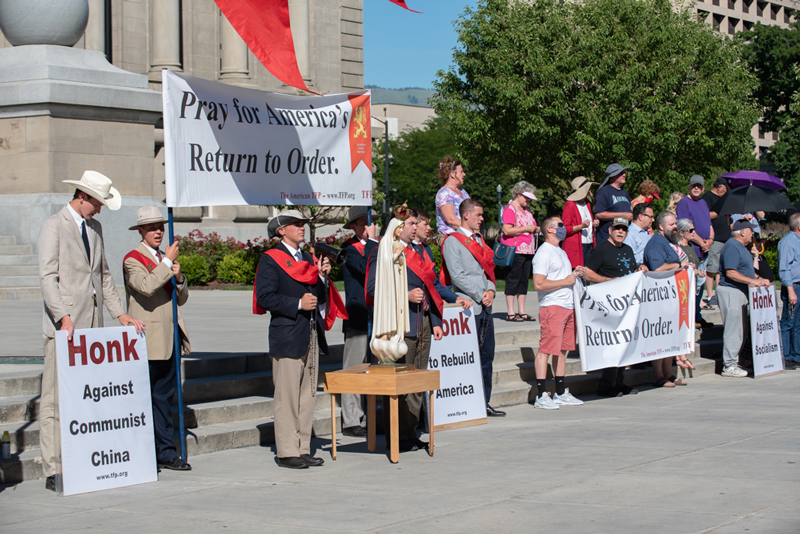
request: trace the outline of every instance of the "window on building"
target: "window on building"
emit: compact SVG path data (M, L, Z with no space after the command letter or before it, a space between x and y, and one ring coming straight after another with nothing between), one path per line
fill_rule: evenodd
M770 9L770 16L772 20L777 20L779 12L781 8L781 6L776 4L771 4Z
M735 10L736 9L735 4L735 0L728 0L728 9L733 10Z
M733 36L736 32L739 25L739 19L734 19L736 18L729 17L728 20L728 34Z
M757 2L756 11L757 16L759 17L763 17L764 15L764 11L767 6L768 5L764 2Z
M792 19L794 14L793 10L786 8L784 8L784 23L788 24L792 22Z
M697 15L697 19L699 23L705 23L707 19L709 12L698 10Z
M717 6L719 6L720 5L719 0L712 0L712 5Z
M742 3L742 12L746 14L750 14L750 10L753 0L743 0Z
M758 130L758 138L761 139L765 139L765 133L762 126L760 124L757 126Z
M752 22L748 21L744 20L746 21L743 21L743 31L748 31L752 30L753 24Z
M712 25L713 29L719 31L722 24L725 18L723 15L715 14L713 14L713 18Z

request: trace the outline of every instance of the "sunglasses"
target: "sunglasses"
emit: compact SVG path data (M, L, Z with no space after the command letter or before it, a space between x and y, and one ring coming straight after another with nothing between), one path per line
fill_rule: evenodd
M562 222L558 223L556 223L549 226L550 227L564 227L564 223Z
M614 225L613 230L621 230L627 232L628 230L628 228L623 226L615 226Z

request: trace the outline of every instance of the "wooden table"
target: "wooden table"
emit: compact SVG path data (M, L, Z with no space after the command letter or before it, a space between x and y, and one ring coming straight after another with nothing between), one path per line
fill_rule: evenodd
M398 396L411 393L429 392L429 410L428 417L430 433L429 455L433 457L434 447L433 391L439 389L439 370L413 370L394 373L382 372L369 372L370 364L361 364L343 370L326 373L324 379L324 391L331 394L332 426L332 458L336 460L336 394L355 394L368 395L368 434L367 443L369 452L374 452L376 443L375 404L375 395L389 396L390 422L390 459L392 463L397 463L399 459L398 402Z

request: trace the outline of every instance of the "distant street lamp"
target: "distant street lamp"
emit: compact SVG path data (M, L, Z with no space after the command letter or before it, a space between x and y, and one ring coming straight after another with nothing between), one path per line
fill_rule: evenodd
M502 228L502 201L501 203L502 186L498 184L496 190L497 194L498 214L498 222Z
M385 216L385 226L388 226L390 219L390 201L389 194L390 196L389 181L389 155L388 132L388 118L384 121L372 116L372 118L382 124L383 124L385 131L385 200L384 204ZM384 114L387 115L387 108L384 106Z

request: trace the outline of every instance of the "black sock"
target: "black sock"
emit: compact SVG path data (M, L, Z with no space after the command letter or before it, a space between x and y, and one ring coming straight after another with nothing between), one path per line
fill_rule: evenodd
M562 396L565 392L565 377L563 376L560 377L556 376L555 378L556 394L560 396L561 394Z
M537 388L537 393L540 398L542 394L546 392L546 379L538 379L536 380Z

